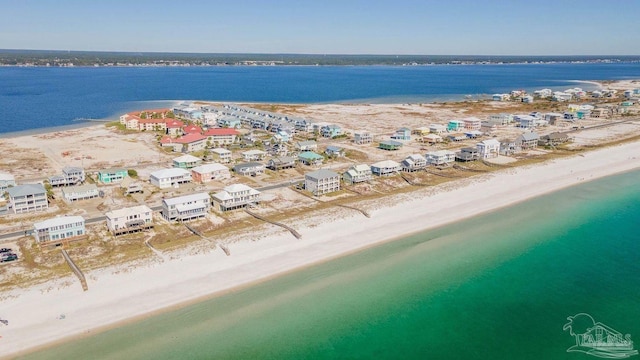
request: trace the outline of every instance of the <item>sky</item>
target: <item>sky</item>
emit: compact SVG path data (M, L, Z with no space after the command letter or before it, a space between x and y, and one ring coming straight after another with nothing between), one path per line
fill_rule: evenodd
M154 52L241 53L352 54L416 55L640 55L640 1L606 0L378 0L199 0L0 0L2 19L0 23L0 49Z

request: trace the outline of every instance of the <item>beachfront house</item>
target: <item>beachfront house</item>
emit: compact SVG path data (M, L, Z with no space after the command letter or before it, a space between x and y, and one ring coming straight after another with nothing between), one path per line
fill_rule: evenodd
M94 184L85 184L87 185L82 185L66 187L62 189L62 195L65 200L71 202L76 201L93 199L98 197L100 193L96 185Z
M211 156L216 162L223 163L227 163L231 162L232 158L232 153L230 150L222 148L215 148L210 151Z
M169 168L155 171L151 173L149 178L151 184L156 186L161 189L173 187L177 187L181 184L188 183L192 181L191 172L185 169L179 168Z
M173 221L182 222L201 218L206 216L211 205L211 199L208 193L204 192L176 197L162 200L161 216L168 221Z
M456 161L465 162L477 160L479 159L479 152L477 148L473 147L467 147L460 149L460 151L455 153L455 159Z
M378 148L384 150L390 151L394 151L400 149L403 145L402 143L397 141L390 140L388 141L381 141L379 144Z
M538 145L543 146L547 146L554 147L560 145L569 141L569 136L565 133L558 132L554 132L547 135L541 136L538 141Z
M173 167L177 168L188 169L198 166L202 163L202 159L199 158L188 154L181 156L173 159Z
M49 246L54 246L67 243L71 241L81 240L86 238L85 221L82 216L59 216L57 217L48 219L43 221L37 222L33 224L33 235L37 244Z
M265 171L265 165L261 163L257 162L248 162L246 163L241 163L234 166L233 169L234 172L240 175L247 176L257 176L263 174Z
M9 212L17 214L47 210L48 206L47 192L42 184L24 184L11 187L6 190L9 202L8 207Z
M522 134L517 138L516 139L516 146L522 150L527 150L536 148L538 146L539 136L537 133L533 132L526 132Z
M511 96L510 94L501 93L497 93L492 95L492 100L495 101L506 101L510 100Z
M223 190L213 195L213 202L215 210L223 211L227 211L254 205L260 202L261 193L258 191L244 184L234 184L225 187Z
M253 149L254 150L249 150L242 153L243 160L248 162L253 161L260 161L266 156L266 152L265 152L261 150Z
M340 175L332 170L325 169L321 169L305 174L305 189L310 192L315 196L321 195L341 190L340 189Z
M217 163L211 163L198 166L191 169L191 174L193 182L200 183L204 183L215 180L220 180L229 179L231 176L229 169L225 166L221 164Z
M524 95L526 96L522 96L521 101L523 103L533 103L534 101L534 97L530 95Z
M403 172L413 172L421 170L425 168L427 164L425 157L419 154L411 154L401 162L401 167Z
M391 176L401 171L401 164L395 161L391 160L383 160L385 161L378 162L371 165L372 174L379 176Z
M13 187L16 186L15 177L11 174L3 172L0 172L0 195L6 191L9 187Z
M477 143L476 147L478 150L480 158L485 159L498 157L500 150L500 142L495 139L490 139Z
M129 195L135 193L143 193L144 191L142 183L129 177L125 177L120 183L120 187L123 191L124 195Z
M454 162L455 160L455 152L448 150L437 150L439 151L434 151L426 153L425 156L428 165L437 166L444 166Z
M50 185L54 187L59 186L64 186L75 185L80 184L85 181L85 173L83 168L79 167L66 166L62 170L62 174L49 177L48 180Z
M312 151L304 151L306 152L301 152L298 156L298 160L302 163L306 165L312 166L316 166L320 165L324 162L324 158L323 156Z
M99 170L97 175L98 181L103 184L107 184L118 183L124 180L128 175L127 169L121 168L111 168Z
M411 131L409 128L403 127L399 129L392 135L391 134L391 139L398 140L410 140L411 138Z
M359 164L353 165L343 174L343 180L348 184L353 184L361 182L364 182L372 180L372 175L371 166L364 164Z
M325 154L330 157L342 157L346 154L344 148L336 146L330 145L325 150Z
M301 141L296 143L296 149L300 151L314 151L318 149L318 147L316 141L310 140L308 141Z
M359 130L359 131L354 132L354 143L357 144L368 144L372 143L373 139L373 137L371 133L367 131L363 130Z
M296 160L294 157L288 156L281 156L279 157L275 157L269 160L266 167L275 171L290 168L292 168L296 166Z
M152 211L147 205L139 205L136 206L118 209L106 212L105 215L108 230L115 236L141 231L153 228L153 220Z

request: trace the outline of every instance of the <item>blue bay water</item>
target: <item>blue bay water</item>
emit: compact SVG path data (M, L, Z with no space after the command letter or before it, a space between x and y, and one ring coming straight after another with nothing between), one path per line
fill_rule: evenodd
M462 99L465 95L477 96L520 89L533 90L546 87L561 89L578 86L588 89L590 85L576 83L572 81L640 78L640 63L584 64L551 64L400 66L287 66L265 67L238 66L222 67L190 67L46 68L0 67L0 108L2 112L0 133L12 132L73 124L73 120L79 118L115 118L121 114L135 109L168 106L178 100L204 100L226 102L320 103L337 102L415 103Z
M567 317L583 312L638 341L640 337L640 239L637 226L640 215L640 170L583 184L490 213L392 242L287 275L222 296L25 357L29 359L430 359L571 359L590 358L583 354L568 354L565 350L576 343L570 334L562 329Z

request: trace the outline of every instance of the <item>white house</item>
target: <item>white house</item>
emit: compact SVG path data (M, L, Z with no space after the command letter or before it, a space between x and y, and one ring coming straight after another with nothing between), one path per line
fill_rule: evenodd
M259 161L263 159L266 155L266 152L259 150L255 149L253 150L249 150L242 153L243 159L243 160L248 162L253 161Z
M378 162L371 165L372 174L380 176L389 176L393 175L397 173L401 170L401 166L398 162L391 160L387 160Z
M364 164L356 164L358 165L353 165L343 174L343 178L346 183L351 184L368 181L372 180L372 175L371 166Z
M477 144L476 146L478 150L481 159L493 158L498 157L500 150L500 142L495 139L488 139L490 140L485 140Z
M226 211L245 207L252 204L256 204L260 202L260 192L244 184L234 184L225 187L223 190L213 195L213 202L217 210L222 211Z
M107 227L112 234L116 236L121 234L134 232L152 228L153 226L152 210L147 205L140 205L132 207L124 208L110 211L105 213L107 225Z
M419 154L411 154L401 162L402 171L409 172L414 172L422 169L426 167L427 161L425 157Z
M232 159L232 152L229 150L222 148L215 148L211 150L211 154L212 156L217 162L222 163L229 163Z
M16 186L15 177L11 174L3 172L0 172L0 193L4 193L5 192L7 188Z
M198 193L182 196L166 199L163 200L161 213L164 218L169 221L177 221L181 222L195 219L205 217L211 205L211 199L208 193L204 192L205 193Z
M164 169L152 172L150 175L150 182L159 188L164 189L162 188L176 187L180 184L191 182L192 180L190 171L185 169L179 168L171 168L169 169Z
M36 243L42 244L45 243L50 243L54 244L77 240L84 238L86 234L85 227L85 219L81 216L59 216L57 217L34 223L34 229L33 233Z
M63 188L62 191L63 198L68 201L88 200L89 199L96 198L100 195L97 186L94 184L85 184L87 185L72 186Z
M425 153L425 157L428 165L440 166L449 164L455 162L455 152L448 150L440 150L436 151Z
M9 196L9 210L15 214L39 211L48 209L48 205L47 192L42 184L24 184L11 187L6 190Z
M310 140L308 141L301 141L297 143L296 144L296 149L302 151L313 151L318 149L318 147L316 141Z
M373 139L373 137L371 133L367 131L363 130L359 130L359 131L354 132L354 143L359 144L368 144L372 143Z
M316 196L325 194L333 192L340 190L340 175L332 170L325 169L321 169L305 174L305 189L312 193Z

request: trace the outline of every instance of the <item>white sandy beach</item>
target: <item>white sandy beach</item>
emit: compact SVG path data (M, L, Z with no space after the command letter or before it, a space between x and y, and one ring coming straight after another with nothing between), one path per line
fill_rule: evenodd
M9 319L9 325L0 327L0 346L3 350L2 355L9 357L25 350L67 338L94 332L104 326L114 326L118 323L274 276L399 237L453 222L525 200L582 182L618 173L640 168L640 141L594 151L533 166L506 169L406 194L396 195L398 205L371 210L371 218L365 218L359 213L345 209L345 216L339 219L316 219L317 226L296 229L303 235L299 241L285 231L258 240L230 244L232 255L227 257L220 249L203 254L182 256L123 271L105 269L87 273L89 291L84 292L75 278L13 292L14 296L5 296L0 302L0 318Z

